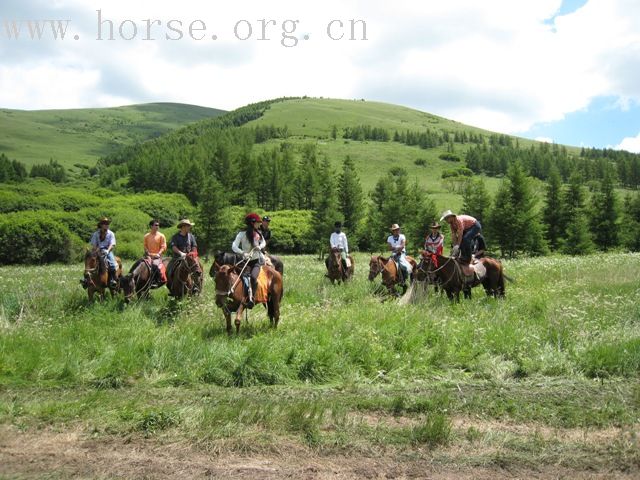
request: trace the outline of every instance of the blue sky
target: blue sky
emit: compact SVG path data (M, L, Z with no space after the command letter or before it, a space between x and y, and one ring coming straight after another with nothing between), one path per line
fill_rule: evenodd
M363 98L408 106L490 130L573 145L622 148L640 152L640 2L633 0L394 0L330 0L315 3L290 0L228 2L151 0L2 0L0 7L0 107L26 109L97 107L160 101L188 103L232 110L248 103L281 96L308 96L342 98ZM40 40L28 38L26 20L70 19L65 41L53 39L48 29ZM99 9L106 29L114 24L114 40L97 40ZM23 27L20 39L7 37L14 20ZM351 40L349 19L366 23L366 32L356 29ZM179 41L169 26L170 20L182 22Z

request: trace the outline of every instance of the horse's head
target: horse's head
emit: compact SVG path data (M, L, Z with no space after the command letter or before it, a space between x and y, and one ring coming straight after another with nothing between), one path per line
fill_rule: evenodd
M125 300L127 302L131 301L135 292L135 282L133 272L126 275L121 277L120 277L119 281L120 285L120 289L123 291Z
M379 275L384 267L384 259L380 256L371 256L369 264L370 267L368 279L369 281L373 281L377 275Z
M87 280L94 272L98 271L99 267L99 257L97 251L90 250L85 253L84 262L84 276Z
M420 261L417 265L416 272L416 280L419 281L432 280L433 273L432 275L430 271L432 263L431 255L428 251L423 251L421 255Z
M329 272L339 276L342 266L341 252L337 249L332 249L329 256L328 268Z
M237 278L237 275L235 271L235 267L231 265L222 265L217 271L214 278L216 293L216 305L222 308L226 302L233 284Z

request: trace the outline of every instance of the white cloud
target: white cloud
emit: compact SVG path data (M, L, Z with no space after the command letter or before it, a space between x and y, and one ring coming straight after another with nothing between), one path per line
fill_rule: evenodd
M624 150L635 153L640 153L640 133L635 137L627 137L622 140L620 144L613 148L617 150Z
M80 41L49 43L0 41L3 65L0 69L0 106L19 108L93 106L146 101L177 101L230 109L253 101L285 95L303 95L374 99L410 106L489 129L507 132L526 131L532 124L561 120L566 114L586 108L593 98L605 95L620 98L620 106L640 103L640 3L635 0L589 0L585 6L568 15L555 18L562 0L459 0L450 3L437 0L369 0L310 2L293 1L189 2L113 0L109 2L78 0L57 0L54 11L73 19ZM186 38L180 42L154 41L95 41L97 8L117 25L126 18L138 22L140 39L144 32L144 19L182 19L186 24L200 18L220 39L197 42ZM328 21L355 19L366 19L369 41L332 41L325 37ZM46 1L11 1L0 8L0 19L11 18L10 8L20 8L20 18L37 18ZM294 48L282 47L282 23L286 18L300 20L296 35L311 35ZM252 22L254 39L242 42L233 38L233 25L242 18ZM277 20L277 25L270 26L269 41L256 41L261 29L260 19ZM159 30L156 36L162 38L167 30ZM553 25L544 22L554 17Z

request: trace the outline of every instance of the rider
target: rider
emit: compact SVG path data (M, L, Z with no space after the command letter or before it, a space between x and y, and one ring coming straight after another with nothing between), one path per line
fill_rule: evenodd
M337 220L334 225L334 231L330 237L330 246L331 250L336 250L340 251L342 267L344 272L343 276L347 271L348 241L345 233L341 231L342 223Z
M392 233L387 239L388 247L392 254L393 258L399 266L399 276L400 284L404 286L411 272L411 268L406 259L406 239L405 235L400 233L400 227L398 224L393 224L390 229Z
M144 242L143 240L145 257L151 259L151 263L154 269L157 270L158 275L152 275L152 279L154 277L158 279L158 283L161 285L166 283L166 274L164 265L162 261L162 255L167 249L166 236L159 232L159 221L156 219L152 219L149 224L150 230L144 237ZM152 284L156 284L155 280Z
M486 243L483 236L480 232L474 239L473 246L473 256L476 260L484 257L486 252Z
M432 254L438 255L442 255L443 252L444 238L443 234L440 232L441 226L439 223L435 222L431 226L430 224L431 232L425 238L424 248L427 253Z
M90 240L94 252L99 252L101 260L106 261L108 269L109 288L114 288L117 286L116 279L116 273L117 265L113 251L116 245L115 233L108 228L111 222L107 217L102 217L98 223L98 230L93 233ZM86 288L86 284L82 285Z
M473 217L468 215L456 215L450 210L446 210L439 221L445 220L450 226L452 234L452 241L453 245L452 256L456 256L460 253L460 261L465 264L469 264L471 260L472 246L473 239L483 230L479 221Z
M249 213L244 219L247 226L246 230L239 232L232 244L232 252L242 255L247 263L243 270L243 276L250 275L250 286L248 296L247 308L252 308L254 305L254 293L256 290L261 266L265 264L265 259L262 251L266 246L266 242L262 234L256 224L262 221L260 216L255 213Z
M174 234L170 242L170 246L173 253L173 257L170 262L167 269L167 275L170 279L173 270L178 260L183 259L189 254L193 254L197 259L198 255L197 250L197 245L195 237L191 232L191 228L195 225L188 219L181 219L176 227L180 230L175 234ZM198 260L195 265L199 265Z
M270 223L271 221L270 217L266 215L262 217L262 222L259 228L260 232L262 235L267 245L268 245L271 239L271 235L272 233L269 227L270 227Z

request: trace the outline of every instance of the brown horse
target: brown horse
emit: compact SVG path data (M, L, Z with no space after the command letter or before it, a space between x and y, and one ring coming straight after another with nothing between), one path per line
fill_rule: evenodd
M89 301L93 302L94 295L97 291L100 300L105 300L105 290L109 288L112 298L118 293L118 280L122 273L122 265L120 257L114 257L118 266L115 277L116 283L116 288L109 287L108 276L108 266L105 258L101 258L97 251L87 251L84 260L84 279L83 281L87 288Z
M197 295L202 291L204 279L202 265L194 252L188 253L184 258L174 259L174 264L172 270L168 276L167 284L166 285L170 292L169 295L179 299L186 295Z
M216 305L223 310L226 322L226 330L230 336L232 332L231 319L231 313L236 312L235 320L236 334L238 334L240 329L242 313L245 309L248 300L244 292L243 284L236 267L229 265L224 265L219 268L215 275L216 295ZM271 266L262 266L267 276L267 288L268 292L266 306L271 325L275 328L277 328L280 316L280 305L283 294L283 283L281 274Z
M154 288L158 288L163 285L160 278L154 278L154 274L152 261L149 257L145 257L138 260L132 267L127 275L120 277L120 289L123 291L126 303L131 301L135 295L138 299L149 297L149 291ZM166 258L162 260L166 270L169 259Z
M390 258L385 258L381 256L372 256L370 260L370 269L368 279L372 281L380 274L382 274L382 283L388 290L390 294L396 294L395 287L400 281L398 273L398 269L395 261ZM412 271L410 280L412 283L417 267L416 261L410 256L406 256L407 261L412 266ZM403 295L406 291L406 284L403 293Z
M333 285L335 281L341 282L349 280L354 275L355 265L353 258L349 255L347 257L350 264L345 272L342 262L341 253L339 249L332 249L325 262L327 270L327 276L331 281Z
M471 288L482 284L488 296L500 297L504 297L504 281L505 277L501 263L497 260L485 257L478 260L486 268L486 273L484 277L479 280L474 273L469 271L454 258L440 255L431 255L423 258L419 270L426 270L428 276L432 276L446 292L449 299L459 301L459 295L461 290L466 298L471 298Z

